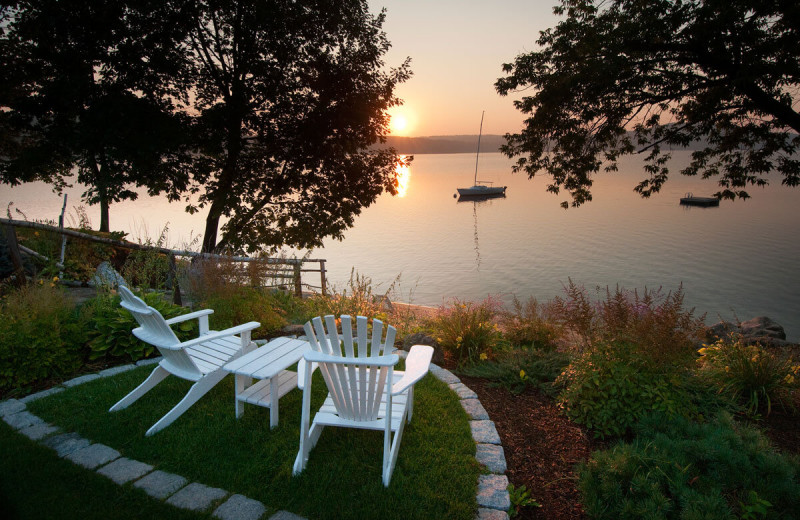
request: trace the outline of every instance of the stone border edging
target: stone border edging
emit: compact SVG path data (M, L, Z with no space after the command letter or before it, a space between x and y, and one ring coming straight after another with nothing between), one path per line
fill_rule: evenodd
M177 507L194 511L207 511L214 502L228 498L212 512L220 520L259 520L263 515L267 507L259 501L221 489L189 481L182 476L161 471L148 464L123 457L116 449L80 437L77 433L63 433L61 429L44 421L26 410L28 403L96 379L113 376L139 367L159 363L160 357L112 368L66 381L55 387L18 399L10 399L0 402L0 417L17 432L55 451L58 456L106 477L121 485L130 482L152 497ZM490 475L479 475L476 499L478 504L477 520L508 520L507 510L511 507L508 479L505 474L507 466L499 434L474 392L463 384L456 375L432 363L430 372L455 392L469 417L473 440L476 444L476 461L488 468ZM281 509L267 520L306 520L302 517ZM405 358L407 352L399 350L398 354Z

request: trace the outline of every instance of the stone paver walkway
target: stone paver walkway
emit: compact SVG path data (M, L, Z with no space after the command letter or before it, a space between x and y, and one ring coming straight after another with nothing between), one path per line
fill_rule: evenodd
M260 520L268 508L259 501L218 488L214 488L195 482L191 482L182 476L163 472L146 463L126 458L113 448L84 439L75 433L66 433L29 412L26 404L98 378L112 376L143 365L156 364L160 359L151 359L82 376L65 382L61 385L18 400L12 399L0 402L0 417L19 433L52 449L61 457L104 476L121 485L130 482L154 498L180 508L196 511L207 511L217 504L212 515L223 520ZM477 501L479 507L476 520L508 520L507 510L511 507L504 453L497 430L474 392L463 384L454 374L431 363L431 373L444 382L457 394L464 409L471 419L470 424L473 438L476 443L476 460L488 468L489 475L479 475ZM287 511L278 511L267 520L306 520ZM407 352L397 351L403 358Z

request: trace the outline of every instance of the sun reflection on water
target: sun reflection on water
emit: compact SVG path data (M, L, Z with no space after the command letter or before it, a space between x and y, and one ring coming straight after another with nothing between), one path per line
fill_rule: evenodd
M396 166L397 196L400 197L404 197L407 193L410 177L410 168L406 155L401 155Z

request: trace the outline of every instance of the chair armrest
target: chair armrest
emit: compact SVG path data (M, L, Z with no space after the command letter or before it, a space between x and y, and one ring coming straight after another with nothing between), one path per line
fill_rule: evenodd
M233 336L244 332L248 332L260 327L260 322L249 322L244 324L221 331L216 331L201 335L194 339L183 342L175 346L175 349L181 349L190 347L201 344L208 341Z
M410 350L406 360L405 371L401 379L392 386L392 395L397 395L401 393L424 377L428 372L433 353L433 348L425 345L414 345Z
M171 318L164 321L169 325L178 323L192 319L199 318L203 316L207 316L215 312L211 309L206 309L197 311Z
M306 375L306 364L311 363L311 368L309 372L309 378L313 377L313 373L318 367L318 363L314 363L305 360L305 358L301 358L298 363L297 370L298 378L297 382L297 386L300 390L304 390L306 385L305 379Z
M373 357L360 358L358 357L345 357L326 354L314 351L307 351L304 355L306 362L322 363L345 364L355 366L394 366L399 360L399 356L395 354Z

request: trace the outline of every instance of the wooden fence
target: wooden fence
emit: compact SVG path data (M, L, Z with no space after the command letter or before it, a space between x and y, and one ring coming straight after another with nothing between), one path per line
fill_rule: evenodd
M177 257L187 257L208 260L216 260L247 263L248 262L257 262L276 267L275 272L269 274L272 278L290 280L296 296L302 296L303 286L313 289L319 289L322 294L326 294L326 276L325 259L291 258L258 258L202 253L185 250L175 250L161 247L138 244L100 237L77 231L34 222L0 218L0 224L4 227L9 249L17 280L25 283L21 252L46 260L50 260L42 255L18 244L16 233L17 227L38 229L59 234L65 236L132 250L154 251L168 256L170 264L170 275L173 280L173 299L178 305L182 302L177 280ZM302 283L302 273L320 273L320 286ZM306 264L318 264L318 268L307 268Z

